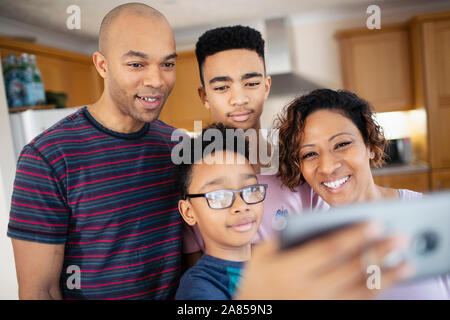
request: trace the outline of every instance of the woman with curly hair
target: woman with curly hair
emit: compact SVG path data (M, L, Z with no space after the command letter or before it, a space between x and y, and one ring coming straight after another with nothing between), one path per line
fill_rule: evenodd
M286 108L284 114L278 117L280 165L278 174L283 184L292 189L307 182L317 194L331 206L347 205L358 202L366 202L394 198L406 200L422 198L422 194L410 190L386 188L376 185L371 172L371 166L382 166L384 159L384 149L386 142L381 127L376 123L369 103L350 92L341 90L319 89L293 100ZM441 276L400 285L385 291L378 297L384 299L450 299L450 275Z
M375 121L370 105L355 94L344 90L335 91L328 89L319 89L296 99L287 106L285 113L278 118L280 153L280 161L279 176L284 184L291 189L296 187L306 182L331 206L391 198L401 198L408 199L420 197L420 194L409 190L386 188L375 185L371 171L371 166L381 166L384 161L384 150L386 143L381 127Z

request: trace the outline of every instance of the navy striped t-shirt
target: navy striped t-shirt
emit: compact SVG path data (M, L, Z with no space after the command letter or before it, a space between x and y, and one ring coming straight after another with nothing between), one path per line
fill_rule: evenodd
M99 124L84 107L39 135L23 149L18 162L11 207L8 235L13 238L49 244L66 244L60 284L64 299L172 299L178 285L181 272L182 220L176 207L180 196L176 181L176 172L170 156L171 148L175 143L170 138L174 128L158 120L147 124L138 132L127 134L113 132ZM76 272L80 275L80 288L77 289Z

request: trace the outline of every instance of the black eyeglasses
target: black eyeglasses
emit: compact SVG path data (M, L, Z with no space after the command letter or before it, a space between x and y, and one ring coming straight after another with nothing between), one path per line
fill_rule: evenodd
M243 201L247 204L256 204L264 201L266 194L267 184L256 184L254 185L250 185L238 190L232 190L226 189L220 190L216 190L201 194L189 194L185 195L185 199L188 197L192 198L201 197L205 197L207 201L208 205L211 209L225 209L230 207L234 204L235 200L235 193L239 193L239 194Z

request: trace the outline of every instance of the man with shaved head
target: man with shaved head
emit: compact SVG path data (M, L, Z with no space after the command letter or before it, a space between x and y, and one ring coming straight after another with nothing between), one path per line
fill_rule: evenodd
M99 43L99 52L94 53L93 59L99 73L105 80L105 90L99 101L88 108L89 112L101 123L104 122L109 124L108 128L122 132L133 132L142 127L144 123L157 119L165 102L175 83L175 67L176 53L174 37L170 26L165 17L158 11L144 4L132 3L119 6L110 11L103 20L100 28ZM112 103L116 108L111 108Z
M109 37L110 39L109 32L110 28L115 19L122 13L131 13L136 16L147 17L153 17L154 19L158 19L165 20L165 17L157 10L147 5L140 3L128 3L114 8L104 17L101 23L99 34L99 48L100 52L105 53L107 48L107 42Z
M93 104L82 108L39 135L23 149L18 163L8 231L13 243L19 287L19 299L169 299L174 297L181 272L182 237L181 232L182 221L177 209L179 197L175 168L170 157L172 143L170 139L173 128L157 119L175 83L176 48L171 28L165 17L158 11L144 4L130 3L115 8L104 17L100 30L99 51L94 53L93 61L104 82L104 91L99 100Z

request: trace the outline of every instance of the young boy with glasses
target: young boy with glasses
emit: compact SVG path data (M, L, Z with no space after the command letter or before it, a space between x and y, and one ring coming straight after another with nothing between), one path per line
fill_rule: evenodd
M198 227L205 244L205 252L195 265L186 272L181 279L179 288L176 295L176 299L185 300L209 299L218 300L227 300L233 297L244 263L251 258L251 242L255 235L261 221L263 210L262 202L265 198L267 185L258 183L257 177L254 169L249 162L248 145L244 138L240 139L238 132L234 132L234 142L231 147L225 136L234 130L226 130L225 125L212 125L205 129L199 137L200 142L191 139L190 162L179 165L182 188L182 198L179 202L179 212L188 225ZM219 147L214 149L210 147L211 142L203 139L205 132L210 129L214 129L219 132L221 137L214 141L214 145ZM197 145L201 147L201 152L194 150ZM244 144L239 147L238 143Z
M205 135L206 129L197 140L189 140L191 160L180 166L180 177L183 199L179 201L179 210L184 220L191 226L197 226L205 242L205 252L195 265L186 271L181 280L175 298L181 300L272 299L368 299L380 291L367 289L366 274L359 263L367 253L365 250L382 236L383 229L375 224L363 224L351 226L289 250L279 251L277 240L268 241L256 247L251 254L250 244L260 223L263 210L262 202L266 197L267 186L257 179L254 168L249 163L247 143L235 144L240 138L238 130L232 147L226 145L227 139L223 125L210 126L223 134L209 142L212 135ZM383 256L386 252L403 249L401 242L394 238L378 241L371 249ZM383 275L383 289L410 276L403 268L397 267ZM215 145L215 150L210 147L211 143ZM198 142L200 147L194 148Z

